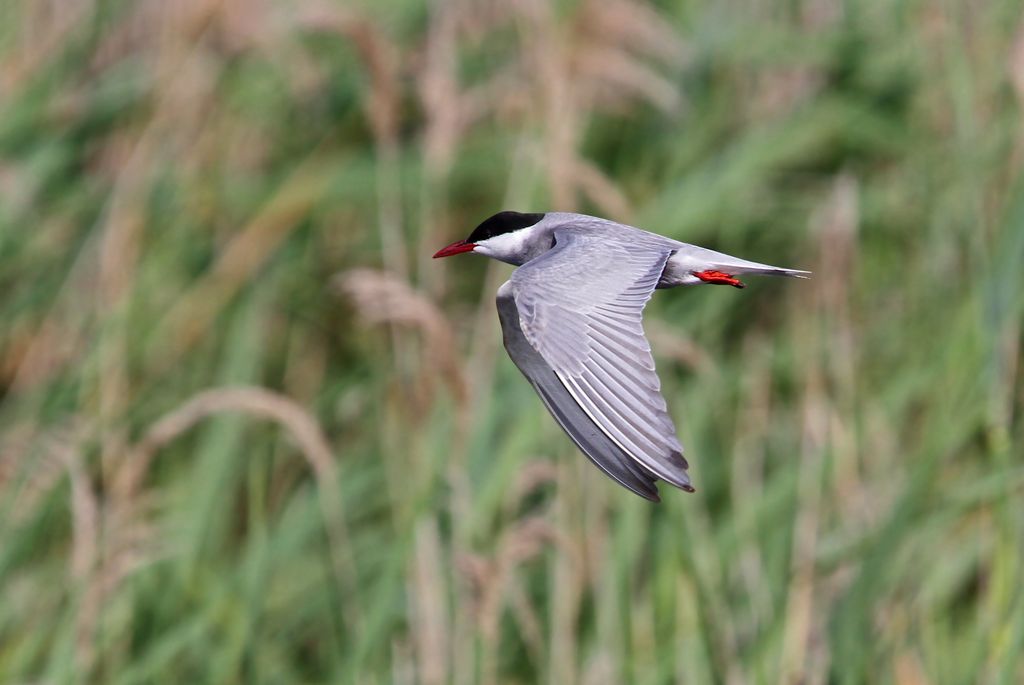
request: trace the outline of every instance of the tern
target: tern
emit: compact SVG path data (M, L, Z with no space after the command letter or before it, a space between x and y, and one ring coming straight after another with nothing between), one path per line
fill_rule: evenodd
M650 347L642 327L642 313L654 290L684 285L717 284L743 288L739 275L762 274L806 278L809 272L761 264L678 241L634 227L601 218L573 213L524 213L504 211L487 218L466 238L439 249L434 258L474 252L518 267L497 292L497 308L507 354L538 393L547 409L581 451L608 476L638 495L655 502L660 500L655 482L660 479L693 493L686 459L660 387Z

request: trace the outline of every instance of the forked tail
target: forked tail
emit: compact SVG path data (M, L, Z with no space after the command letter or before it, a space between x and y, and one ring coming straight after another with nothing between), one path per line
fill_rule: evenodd
M755 274L782 276L800 278L808 278L812 272L786 268L754 262L711 250L692 246L686 256L688 260L703 268L697 270L716 270L732 275Z

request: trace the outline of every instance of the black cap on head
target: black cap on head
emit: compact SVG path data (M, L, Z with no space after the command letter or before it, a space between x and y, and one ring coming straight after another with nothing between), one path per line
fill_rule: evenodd
M477 226L467 239L467 243L476 243L496 236L532 226L544 218L544 213L521 213L513 211L502 211L490 217Z

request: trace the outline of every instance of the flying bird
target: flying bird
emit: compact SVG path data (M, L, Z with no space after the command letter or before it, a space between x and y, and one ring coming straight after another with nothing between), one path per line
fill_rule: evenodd
M504 211L487 218L466 238L440 249L433 258L473 252L519 267L497 291L497 306L505 347L511 359L532 385L551 414L582 452L613 480L646 499L659 502L657 479L693 493L686 459L664 399L650 349L642 327L642 311L656 289L685 285L714 284L745 288L737 275L762 274L806 278L809 272L756 263L689 244L606 219L574 213L524 213Z

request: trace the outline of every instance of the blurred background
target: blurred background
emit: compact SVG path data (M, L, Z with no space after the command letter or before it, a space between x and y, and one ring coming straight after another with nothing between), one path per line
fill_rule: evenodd
M1024 301L1024 13L1018 0L737 0L392 0L175 0L6 0L0 17L0 683L198 683L1024 683L1024 449L1021 330ZM493 294L511 268L476 257L431 261L431 254L498 210L591 212L754 260L815 271L810 282L751 278L749 287L661 291L647 310L647 329L698 492L662 488L663 504L650 505L607 480L569 443L502 350Z

